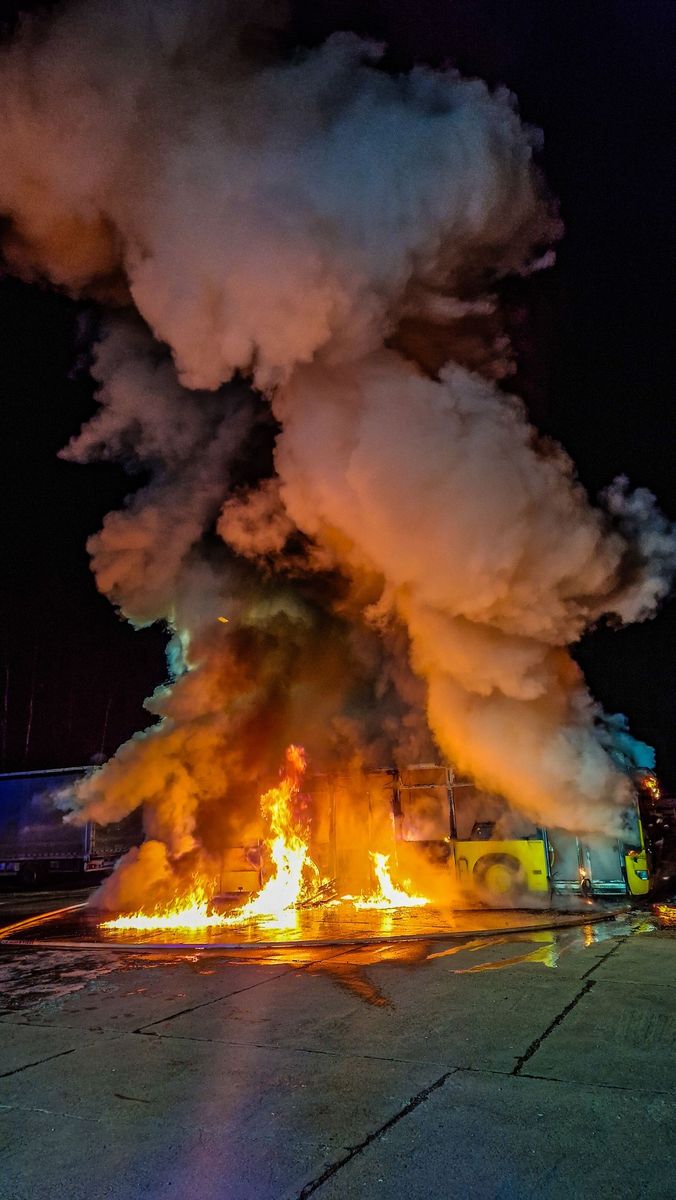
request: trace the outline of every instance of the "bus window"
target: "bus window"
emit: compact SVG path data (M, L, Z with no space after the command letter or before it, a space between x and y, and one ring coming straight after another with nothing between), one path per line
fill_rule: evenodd
M398 799L401 819L401 837L403 841L414 842L442 841L450 836L450 810L448 789L444 786L421 786L400 787Z
M489 840L493 837L493 833L495 826L495 822L491 821L478 821L473 825L470 837L471 840Z
M453 793L456 833L458 840L515 840L538 837L539 833L538 828L524 817L510 809L503 798L483 791L470 783L461 781L453 784Z
M623 815L623 825L622 838L625 849L625 853L638 852L642 849L639 825L639 817L636 807L632 806Z

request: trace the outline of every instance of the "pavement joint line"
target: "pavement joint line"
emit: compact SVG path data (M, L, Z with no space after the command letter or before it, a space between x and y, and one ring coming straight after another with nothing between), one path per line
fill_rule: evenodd
M24 1065L5 1072L0 1073L0 1079L6 1078L22 1072L36 1066L41 1065L54 1059L75 1053L78 1048L73 1046L73 1048L53 1054L39 1060Z
M325 1182L334 1177L340 1170L396 1124L426 1101L433 1092L444 1086L448 1079L456 1072L457 1068L452 1068L432 1083L418 1093L400 1110L355 1146L350 1148L347 1153L330 1165L317 1177L306 1184L298 1194L297 1200L305 1200L321 1188Z
M565 1019L581 1000L595 986L595 981L589 979L574 997L559 1013L544 1031L532 1042L523 1055L519 1057L511 1073L514 1077L520 1075L524 1064L534 1055L546 1039Z
M558 1077L526 1073L520 1073L518 1078L542 1081L548 1083L555 1083L584 1088L590 1092L597 1089L606 1090L615 1090L632 1094L669 1097L674 1099L674 1090L658 1089L652 1086L643 1088L639 1086L630 1086L600 1082L591 1083L573 1079L565 1079Z
M662 1096L674 1098L674 1090L658 1089L652 1086L644 1088L636 1085L626 1085L584 1081L526 1072L520 1072L515 1078L578 1087L591 1092L598 1090L619 1090L629 1094ZM514 1077L514 1072L493 1067L456 1066L455 1074L472 1074L507 1078Z
M627 938L618 937L614 944L602 957L598 958L594 964L581 976L582 980L588 977L601 965L616 952L626 939Z
M182 1040L206 1044L277 1051L283 1053L315 1054L340 1059L354 1059L404 1064L409 1065L422 1062L434 1066L433 1059L407 1058L385 1055L349 1053L302 1046L286 1045L276 1045L272 1043L261 1043L228 1039L202 1037L169 1033L155 1033L137 1029L134 1034L147 1037L154 1037L167 1040ZM454 1066L451 1070L471 1069ZM509 1071L497 1073L509 1074Z
M64 1022L31 1020L13 1021L3 1019L0 1023L0 1032L6 1026L10 1028L17 1026L33 1029L33 1028L54 1030L67 1029L81 1034L83 1027L79 1024L69 1024ZM87 1032L101 1035L123 1036L118 1027L110 1026L99 1026L93 1025L84 1027ZM122 1032L137 1032L136 1030Z
M86 1033L88 1039L69 1052L79 1052L91 1048L96 1040L101 1039L110 1042L121 1039L130 1034L138 1032L133 1030L115 1028L111 1026L100 1027L96 1026L89 1026L67 1025L55 1023L27 1022L2 1022L0 1026L0 1030L6 1025L11 1028L15 1025L19 1025L24 1028L47 1030L54 1032L65 1030L81 1036Z
M492 1076L499 1076L503 1078L507 1078L512 1076L512 1070L506 1068L502 1069L498 1067L487 1067L479 1066L461 1065L455 1067L455 1073L467 1073Z
M182 1009L178 1011L149 1022L131 1031L136 1034L141 1034L156 1025L171 1021L179 1017L243 993L274 981L289 973L289 971L285 970L276 975L230 992Z
M130 1032L142 1034L156 1025L164 1023L211 1005L273 982L288 975L305 969L309 966L314 964L303 963L296 967L290 966L271 977L267 977L239 989L183 1009L179 1011L145 1024Z
M29 1028L43 1028L54 1029L56 1026L48 1022L44 1022L23 1020L14 1020L8 1019L7 1015L3 1014L2 1021L0 1021L0 1030L4 1025L13 1026L19 1026Z

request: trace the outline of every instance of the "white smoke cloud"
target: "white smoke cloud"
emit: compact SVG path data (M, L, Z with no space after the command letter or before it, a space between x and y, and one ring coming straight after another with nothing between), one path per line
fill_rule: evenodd
M247 826L256 787L280 756L284 740L306 741L312 755L373 761L440 751L537 821L593 831L615 828L630 786L611 755L608 730L565 648L606 613L621 622L646 619L668 591L676 563L674 532L648 492L613 483L602 511L592 508L563 449L540 443L520 404L492 383L512 369L496 292L502 275L549 267L559 226L533 160L540 136L522 125L510 94L451 72L419 68L399 77L380 69L381 48L343 33L318 48L283 58L274 48L275 7L181 0L68 4L45 20L29 21L0 55L0 209L8 220L2 249L13 271L137 312L109 322L93 362L101 409L64 452L71 461L116 458L148 479L89 542L98 586L136 625L164 619L172 629L173 680L148 702L161 724L134 739L80 789L82 812L105 819L145 802L147 831L175 867ZM156 849L147 852L159 881L167 864ZM252 380L263 398L232 377ZM129 867L140 879L143 856Z
M0 201L14 228L5 248L19 270L42 273L76 291L122 271L135 305L160 339L171 345L181 380L188 387L215 388L239 369L252 372L260 387L275 383L320 352L328 360L342 361L378 347L403 313L455 288L469 275L522 268L528 247L553 233L555 223L540 202L532 161L534 137L521 125L508 92L491 93L482 82L419 68L397 79L378 69L379 47L347 34L334 35L324 46L285 62L235 69L231 5L202 4L198 20L189 0L127 2L112 6L105 3L72 4L48 28L30 25L0 59L0 147L6 167L0 186Z
M600 741L595 726L600 712L588 696L580 672L562 649L606 612L624 621L642 619L652 613L674 568L674 533L647 492L630 496L621 480L609 492L609 507L618 528L590 504L564 451L540 446L520 403L478 376L452 364L434 381L389 351L341 369L303 368L274 396L273 407L283 427L275 450L282 497L289 515L306 534L335 548L336 558L349 574L378 573L384 584L377 612L389 611L403 621L410 635L413 668L428 682L428 719L438 744L453 762L540 823L601 830L617 827L631 788ZM619 532L631 524L631 540Z

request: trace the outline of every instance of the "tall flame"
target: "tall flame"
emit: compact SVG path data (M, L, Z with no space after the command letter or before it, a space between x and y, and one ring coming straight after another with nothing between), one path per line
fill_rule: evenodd
M280 784L264 793L260 802L262 813L269 827L270 833L267 843L273 868L271 876L260 891L246 903L228 916L212 910L212 898L216 887L205 878L195 878L188 889L168 905L159 905L150 912L140 911L103 922L101 927L109 929L136 929L144 931L175 929L201 929L237 924L256 918L264 925L286 928L295 923L296 906L311 896L321 882L320 872L309 854L306 834L292 808L306 767L305 752L301 746L291 745L286 750L286 769Z
M309 898L322 881L319 870L309 854L307 835L293 811L293 801L296 796L307 764L303 747L292 745L286 751L287 768L281 783L264 794L261 799L261 810L269 825L270 833L268 844L273 873L258 893L226 919L228 924L236 924L253 919L262 919L264 924L287 925L295 923L294 913L298 904Z

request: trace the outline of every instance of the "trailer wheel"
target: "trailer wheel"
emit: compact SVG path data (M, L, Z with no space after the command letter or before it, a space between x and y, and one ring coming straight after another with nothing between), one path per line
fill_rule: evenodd
M489 902L494 904L498 901L512 901L524 890L526 879L521 863L515 856L504 854L489 854L481 857L476 863L474 869L474 876L479 893Z

